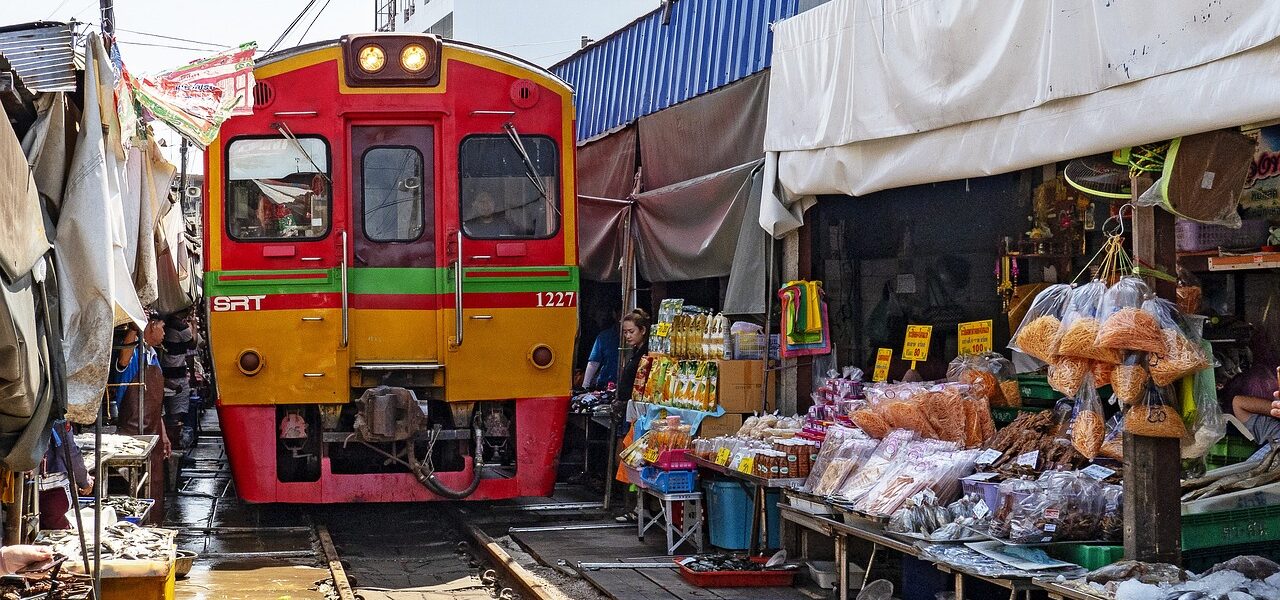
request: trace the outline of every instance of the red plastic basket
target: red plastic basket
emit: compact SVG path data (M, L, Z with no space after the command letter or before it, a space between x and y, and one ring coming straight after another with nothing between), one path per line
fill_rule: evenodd
M677 449L675 450L668 450L661 453L655 465L659 468L667 471L682 470L696 470L697 466L692 460L688 449Z
M675 561L683 578L693 586L708 588L737 587L792 587L796 571L792 570L744 571L719 571L697 572L689 569L679 562L684 559L679 557ZM752 558L753 562L764 563L765 559Z

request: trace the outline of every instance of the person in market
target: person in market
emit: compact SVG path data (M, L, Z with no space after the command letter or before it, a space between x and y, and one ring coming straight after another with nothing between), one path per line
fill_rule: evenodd
M151 496L154 501L151 518L157 521L164 515L164 463L172 455L172 447L166 431L163 415L164 389L164 375L154 348L164 342L164 321L154 314L142 334L142 344L137 344L137 329L130 328L125 334L125 342L113 366L113 372L134 373L128 383L142 383L143 385L124 385L116 387L118 408L117 433L124 435L154 435L158 437L157 447L151 455Z
M617 382L619 355L619 335L616 314L602 324L604 325L597 335L592 346L584 376L583 387L588 390L602 390Z
M41 473L38 484L39 493L40 525L42 530L54 529L63 530L71 528L71 523L67 516L68 511L77 505L73 499L77 496L87 496L92 492L93 478L87 471L81 451L75 443L70 424L64 420L56 420L52 426L49 446L41 465ZM71 464L67 464L69 451Z
M192 328L187 321L189 310L184 310L167 316L164 321L164 339L159 359L164 377L165 430L169 433L171 445L184 450L190 446L193 436L193 429L186 425L192 391L190 383L190 364L197 348Z
M614 422L620 422L625 418L627 405L631 399L634 385L641 360L648 352L649 315L641 309L637 308L621 318L621 336L630 352L627 361L619 373L617 391L613 408ZM620 436L625 430L625 436L618 446L619 450L628 446L634 441L634 426L627 428L617 428ZM616 479L624 483L628 483L624 465L619 465L616 474ZM638 507L635 511L619 517L619 521L634 521L637 517Z

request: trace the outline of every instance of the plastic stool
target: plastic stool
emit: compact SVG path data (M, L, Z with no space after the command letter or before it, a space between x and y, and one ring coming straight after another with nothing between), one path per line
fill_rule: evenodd
M667 555L673 555L676 548L687 541L692 543L699 554L703 551L702 528L702 492L695 492L666 494L647 488L640 488L639 492L637 528L639 540L643 541L647 530L660 523L666 532ZM649 515L644 498L645 493L657 499L661 507L657 514ZM676 527L673 523L674 505L677 501L682 503L683 516L680 526Z

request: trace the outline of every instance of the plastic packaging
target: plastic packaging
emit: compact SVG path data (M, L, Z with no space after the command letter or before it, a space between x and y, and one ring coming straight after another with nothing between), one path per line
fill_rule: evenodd
M1054 344L1058 355L1068 357L1074 357L1112 363L1120 362L1118 352L1097 346L1095 342L1101 326L1098 316L1102 300L1107 291L1106 285L1101 281L1095 280L1073 290L1062 321L1062 325Z
M1144 353L1127 353L1122 363L1114 367L1111 374L1111 384L1117 398L1125 405L1131 405L1139 401L1145 393L1149 377Z
M1125 414L1122 412L1114 414L1108 421L1106 428L1106 434L1098 453L1099 456L1119 461L1123 461L1123 439Z
M1092 460L1097 456L1105 437L1106 431L1102 407L1095 390L1091 384L1091 378L1086 378L1087 383L1076 398L1071 433L1072 443L1076 450L1088 459Z
M1150 437L1181 438L1187 433L1181 416L1170 400L1172 394L1165 387L1149 386L1143 400L1131 407L1125 419L1125 429L1135 435Z
M1188 326L1181 322L1176 306L1167 300L1154 298L1144 302L1143 309L1154 316L1161 327L1165 342L1165 347L1162 351L1150 354L1147 358L1152 380L1159 386L1167 386L1181 378L1209 367L1210 363L1208 355L1199 345L1198 336L1188 336Z
M1011 362L998 353L990 352L982 354L957 356L948 366L948 380L968 385L971 393L985 397L992 406L1001 407L1021 406L1021 398L1015 371Z
M1052 388L1067 397L1073 397L1078 394L1085 379L1091 372L1092 368L1088 359L1076 357L1061 357L1049 366L1048 373L1048 382Z
M1182 439L1181 455L1183 459L1199 458L1207 454L1209 450L1226 435L1227 424L1217 399L1215 375L1213 368L1206 368L1196 373L1191 380L1182 379L1179 383L1191 397L1189 402L1184 402L1182 413L1189 434ZM1201 344L1207 347L1207 341Z
M1095 343L1103 347L1124 350L1138 350L1155 351L1160 348L1130 347L1130 337L1146 335L1151 343L1159 344L1163 341L1158 334L1158 327L1154 325L1154 320L1148 315L1137 314L1142 303L1152 292L1141 278L1126 275L1109 288L1103 296L1098 312L1098 316L1101 326Z
M1071 286L1064 284L1054 284L1041 291L1032 302L1018 329L1011 338L1008 348L1022 352L1045 363L1049 363L1054 354L1054 342L1059 332L1062 316L1071 293Z

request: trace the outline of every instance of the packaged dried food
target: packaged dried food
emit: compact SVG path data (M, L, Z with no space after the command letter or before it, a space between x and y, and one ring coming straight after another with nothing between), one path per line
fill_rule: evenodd
M890 427L897 429L908 429L926 437L937 437L936 433L931 426L917 402L909 401L901 401L887 404L882 407L882 415Z
M1100 388L1112 384L1113 378L1113 372L1116 365L1108 363L1093 362L1091 365L1091 371L1095 385Z
M1000 483L997 489L997 505L993 510L988 531L989 535L1003 539L1008 538L1010 534L1011 521L1015 508L1026 498L1036 491L1038 487L1034 481L1018 479L1011 479Z
M1058 335L1061 324L1061 318L1071 293L1071 287L1066 284L1057 284L1049 286L1040 292L1032 302L1019 327L1012 337L1008 347L1047 363L1055 353L1053 344Z
M855 425L872 438L880 439L886 436L891 429L890 425L878 414L874 410L868 409L862 409L851 412L849 417L853 424Z
M1148 363L1152 380L1157 386L1166 386L1186 376L1209 367L1210 363L1208 357L1203 350L1196 346L1177 328L1167 328L1163 330L1167 350L1162 354L1148 354Z
M1123 489L1122 485L1104 484L1101 495L1102 511L1100 531L1100 539L1107 541L1120 541L1123 536Z
M1123 411L1114 415L1107 422L1106 433L1097 455L1119 461L1123 461L1123 442L1124 422L1125 416Z
M859 500L885 473L890 467L897 456L906 449L909 443L917 437L913 431L899 429L891 432L880 443L867 459L840 486L834 493L851 502Z
M1076 450L1087 458L1091 460L1097 456L1106 433L1102 407L1095 389L1086 383L1075 401L1073 422L1071 426L1071 435L1072 443ZM1091 379L1086 380L1091 383Z
M967 385L971 393L984 397L994 406L1019 406L1021 402L1016 379L1016 373L1011 362L998 353L987 353L957 356L948 366L948 380Z
M1128 353L1122 363L1114 367L1111 377L1111 384L1117 398L1125 405L1131 405L1140 400L1146 390L1149 377L1146 364L1145 355L1141 353Z
M864 450L869 446L872 450L878 444L874 441L866 440L861 431L838 425L834 425L828 428L827 433L814 464L810 467L810 475L802 489L815 493L819 482L826 476L825 472L832 461L838 458L851 459L859 461L864 458L857 455L857 451ZM864 442L863 446L858 446L855 442Z
M1110 363L1119 363L1119 355L1117 351L1100 347L1095 343L1101 324L1097 316L1102 298L1108 288L1103 282L1095 280L1072 291L1055 344L1056 354L1062 356L1075 357Z
M1147 352L1158 352L1165 348L1165 340L1162 331L1153 315L1139 308L1123 308L1105 322L1098 334L1097 342L1099 346L1112 349Z
M993 407L1010 407L1017 408L1022 406L1022 401L1019 381L1016 379L1007 379L1000 382L1000 398L1003 402L999 404L993 403Z
M965 414L964 405L965 401L958 392L951 390L928 393L921 401L921 407L938 439L953 441L962 444L966 442Z
M1091 371L1091 366L1088 359L1076 357L1058 357L1048 368L1048 382L1052 388L1067 397L1073 397L1078 394L1085 378Z
M1186 428L1179 412L1171 403L1172 393L1166 388L1149 386L1143 400L1131 407L1125 418L1125 429L1135 435L1150 437L1181 438L1186 434Z

